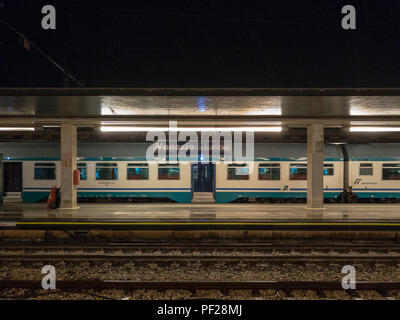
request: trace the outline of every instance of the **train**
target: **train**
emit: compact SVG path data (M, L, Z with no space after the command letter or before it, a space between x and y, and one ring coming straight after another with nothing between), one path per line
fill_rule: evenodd
M253 161L239 163L218 161L207 163L199 161L186 161L166 162L146 161L146 151L150 144L135 142L79 142L78 147L77 167L80 172L80 183L77 189L78 201L174 202L181 203L190 203L196 193L206 192L211 194L216 203L245 202L304 202L307 195L307 147L305 143L255 143ZM398 202L400 198L400 143L372 143L370 144L326 144L324 148L324 182L323 193L326 202L342 202L375 201ZM27 203L45 202L52 186L60 186L60 144L53 142L1 142L0 152L3 156L3 192L21 192L22 201Z

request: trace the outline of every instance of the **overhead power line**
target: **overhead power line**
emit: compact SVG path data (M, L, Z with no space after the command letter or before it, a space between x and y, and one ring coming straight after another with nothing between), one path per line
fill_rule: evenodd
M22 33L18 31L15 27L11 25L7 22L4 19L0 18L0 22L8 29L12 32L15 33L18 37L23 43L24 48L28 51L32 48L35 50L44 57L53 65L63 73L65 77L67 77L70 79L79 86L83 86L83 83L71 74L52 58L48 55L37 45L33 42L26 36Z

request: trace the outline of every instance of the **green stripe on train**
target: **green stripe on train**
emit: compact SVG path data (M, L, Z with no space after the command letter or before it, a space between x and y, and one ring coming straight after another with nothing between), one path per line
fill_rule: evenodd
M108 197L125 198L129 197L136 198L168 198L174 201L181 203L190 203L192 196L191 192L77 192L78 198L110 198ZM49 195L49 191L41 191L37 192L27 191L23 191L22 194L23 202L28 203L36 203L47 199Z

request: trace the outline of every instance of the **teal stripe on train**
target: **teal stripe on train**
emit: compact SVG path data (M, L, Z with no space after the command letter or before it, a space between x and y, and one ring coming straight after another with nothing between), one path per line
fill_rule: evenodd
M22 198L24 203L35 203L43 201L47 199L48 199L50 192L50 188L49 191L41 191L35 192L23 191L22 194Z
M126 197L139 198L139 197L146 198L168 198L175 201L179 203L191 203L192 193L190 192L131 192L133 191L125 192L100 192L96 191L94 192L78 192L77 194L78 198L106 198L111 197L122 198ZM36 192L30 191L23 191L22 194L23 202L28 203L36 203L44 200L48 198L50 190L48 191L40 191Z
M400 198L400 192L354 192L354 194L356 194L358 198Z
M216 192L215 195L216 202L221 203L228 203L240 198L284 198L284 199L288 198L292 199L301 198L307 198L307 192ZM324 198L329 199L334 199L338 198L341 194L341 192L324 192Z

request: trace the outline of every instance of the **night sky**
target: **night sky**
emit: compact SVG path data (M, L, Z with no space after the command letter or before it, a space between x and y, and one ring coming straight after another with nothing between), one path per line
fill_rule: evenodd
M400 0L337 1L333 0L307 1L242 1L193 0L181 1L115 1L0 0L5 5L0 10L0 17L25 35L87 87L272 87L400 87ZM25 50L17 35L0 24L0 86L46 86L51 87L76 86L72 81L65 81L64 75L33 49ZM57 30L43 30L41 26L41 7L47 4L55 5L57 12ZM347 4L355 5L357 12L357 30L342 30L341 25L341 8Z

